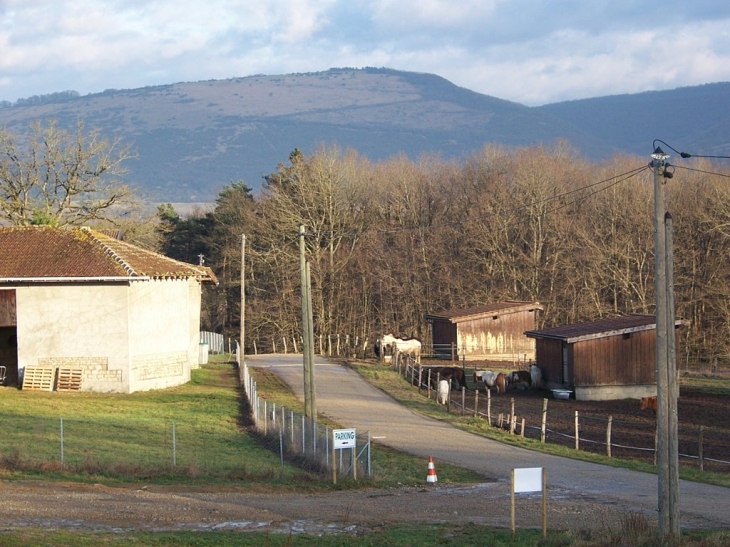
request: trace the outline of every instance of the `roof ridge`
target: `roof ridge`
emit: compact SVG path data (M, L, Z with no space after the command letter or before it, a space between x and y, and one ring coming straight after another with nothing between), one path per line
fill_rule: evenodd
M115 262L121 266L128 275L133 276L139 274L132 267L109 246L97 236L108 237L99 233L88 227L85 226L80 228L81 231L87 232L88 237L101 247L104 252L112 258Z

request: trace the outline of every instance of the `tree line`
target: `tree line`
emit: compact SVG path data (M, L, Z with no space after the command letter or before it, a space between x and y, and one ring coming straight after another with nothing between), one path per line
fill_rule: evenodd
M565 143L510 149L489 143L461 161L426 155L414 161L403 155L375 163L353 151L324 145L307 156L296 149L265 178L258 196L241 180L223 187L212 210L182 217L168 204L151 211L124 181L130 148L79 125L70 133L51 121L34 123L26 140L0 129L0 224L87 225L124 230L126 240L194 264L202 257L217 275L221 285L204 290L204 328L236 338L240 332L241 236L246 235L245 273L247 349L256 340L269 347L272 340L300 338L299 224L305 225L307 255L311 268L315 335L341 334L363 339L386 333L427 339L426 314L509 300L539 301L545 307L537 328L592 320L635 312L654 313L653 173L646 158L619 155L597 164L581 157ZM730 354L730 169L702 158L676 159L673 178L662 178L674 228L674 281L676 317L691 321L679 340L682 360L722 358Z
M402 156L375 163L352 151L324 145L307 157L297 149L265 179L259 197L242 181L232 183L219 194L212 212L181 218L169 205L160 209L163 253L190 262L203 254L222 284L206 294L205 320L211 329L238 337L240 316L241 234L247 235L245 274L247 344L300 336L298 226L305 225L307 256L311 266L315 334L349 334L364 339L385 332L427 338L425 314L509 300L539 301L544 307L539 328L632 313L654 313L653 173L646 158L619 155L597 165L580 157L563 141L553 145L511 149L489 144L460 162L427 156L414 161ZM730 216L729 169L694 158L674 167L674 178L665 179L667 209L673 214L676 316L692 323L681 335L681 358L693 360L728 354L730 318Z

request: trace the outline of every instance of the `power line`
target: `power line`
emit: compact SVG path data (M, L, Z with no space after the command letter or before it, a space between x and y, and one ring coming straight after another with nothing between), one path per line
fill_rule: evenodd
M702 170L679 165L672 165L672 167L689 171L721 177L730 178L730 175Z
M654 139L652 147L656 150L656 143L659 142L663 144L681 157L685 159L690 158L701 158L724 159L730 159L730 156L706 155L702 155L692 154L685 152L681 152L677 150L673 147L667 143L659 139Z

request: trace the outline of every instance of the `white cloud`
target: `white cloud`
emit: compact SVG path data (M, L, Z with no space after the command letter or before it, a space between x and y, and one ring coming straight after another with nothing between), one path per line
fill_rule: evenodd
M380 66L438 74L461 86L498 97L528 104L730 80L730 3L718 0L668 0L657 13L631 0L553 0L422 0L412 3L399 0L212 0L203 3L198 0L0 0L0 100L71 89L84 93L110 89L266 73L271 74L325 70L333 66Z

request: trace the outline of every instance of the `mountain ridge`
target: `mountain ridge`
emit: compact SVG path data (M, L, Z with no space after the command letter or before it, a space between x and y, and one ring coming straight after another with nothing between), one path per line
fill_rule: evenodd
M716 110L730 105L730 83L706 84L715 87L697 91L698 87L569 101L534 107L478 93L456 85L437 75L382 68L339 68L321 72L253 76L195 82L185 82L125 90L108 89L103 92L74 97L72 92L63 92L59 102L0 108L0 126L14 132L25 132L29 122L55 117L60 125L71 129L80 118L89 127L99 127L106 136L120 136L137 150L138 157L130 162L130 180L156 201L212 201L223 186L237 179L258 191L263 175L273 172L295 147L308 154L321 144L350 148L376 162L402 153L415 160L422 154L436 153L445 158L464 158L488 143L514 147L548 144L564 139L589 160L603 160L617 153L649 154L653 138L668 140L694 132L693 144L708 146L714 138L713 151L724 150L730 138L716 114L714 135L704 128L713 115L706 109L687 113L687 106L703 98ZM668 107L673 116L659 117Z

